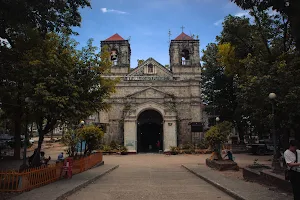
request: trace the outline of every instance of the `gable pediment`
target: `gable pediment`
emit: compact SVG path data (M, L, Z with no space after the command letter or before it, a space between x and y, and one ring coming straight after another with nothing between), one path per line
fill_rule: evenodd
M158 62L152 58L149 58L136 68L130 73L126 76L151 76L166 77L170 79L172 78L172 72L171 72Z
M144 99L149 99L153 98L166 99L173 98L173 95L167 93L152 87L149 87L145 89L134 93L126 96L127 98Z

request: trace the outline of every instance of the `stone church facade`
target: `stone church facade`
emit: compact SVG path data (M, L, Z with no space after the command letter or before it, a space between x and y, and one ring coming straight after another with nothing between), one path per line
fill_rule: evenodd
M182 32L178 37L171 41L169 50L170 60L170 67L168 68L162 65L153 58L149 58L134 69L130 69L130 62L131 50L129 41L123 39L120 35L116 34L101 42L101 48L108 45L113 65L110 74L106 75L107 78L120 78L121 81L117 84L115 93L107 100L111 105L110 111L102 111L95 117L105 129L105 139L108 143L113 140L122 143L127 147L129 152L135 153L142 152L148 152L152 150L161 150L165 152L169 151L171 146L176 146L191 142L192 138L191 124L200 124L205 121L201 99L200 78L201 76L200 63L199 40L194 39Z

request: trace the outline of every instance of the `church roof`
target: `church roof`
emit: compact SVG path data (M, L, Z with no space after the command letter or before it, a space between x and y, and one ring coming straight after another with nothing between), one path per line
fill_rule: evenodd
M175 38L175 40L194 40L194 39L183 32L181 34Z
M117 34L115 34L112 36L106 39L105 41L117 41L124 40L120 35L116 33Z

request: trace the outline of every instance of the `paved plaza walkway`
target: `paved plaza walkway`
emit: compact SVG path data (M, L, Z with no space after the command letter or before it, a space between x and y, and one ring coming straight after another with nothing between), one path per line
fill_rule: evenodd
M234 199L223 192L225 191L237 199L242 200L273 200L284 199L289 200L293 198L278 191L269 190L269 188L255 183L245 182L241 175L241 171L237 172L218 172L210 169L205 166L205 159L210 155L185 155L169 156L161 154L139 154L123 156L118 155L104 156L105 165L100 166L76 175L71 179L65 179L21 194L14 197L13 200L30 200L34 199L53 200L91 200L95 199L100 200L128 200L141 200L146 199L161 200L166 199L179 200L192 200L196 199L207 200L217 200L222 199L227 200ZM242 167L252 163L256 157L247 155L236 155L236 159ZM268 163L268 157L259 157L260 163ZM223 190L218 189L210 184L212 184ZM192 173L187 170L194 171ZM210 180L208 183L204 181Z
M70 200L80 200L84 199L89 200L116 200L120 199L125 200L162 200L166 199L179 200L183 199L188 200L202 199L203 200L214 200L218 199L227 200L233 199L231 197L202 180L196 176L190 173L174 161L174 157L169 157L162 155L158 155L144 154L146 155L127 156L119 157L119 168L79 191L68 198ZM114 163L115 162L114 158L110 158L108 162ZM178 161L176 162L180 162L180 159L185 157L177 157Z

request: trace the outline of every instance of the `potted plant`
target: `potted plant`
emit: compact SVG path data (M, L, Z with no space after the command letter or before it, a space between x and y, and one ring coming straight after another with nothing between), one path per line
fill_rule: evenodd
M128 154L128 150L126 146L122 146L121 145L120 150L121 155L127 155Z
M112 148L108 145L103 145L102 148L103 154L106 155L110 153L111 149Z
M179 148L174 146L171 146L170 149L170 153L173 155L177 155L179 151Z
M221 151L221 145L225 143L232 129L232 123L227 121L225 121L223 122L211 127L210 128L206 133L205 135L205 139L209 145L213 148L213 153L211 157L211 159L216 160L222 160Z

